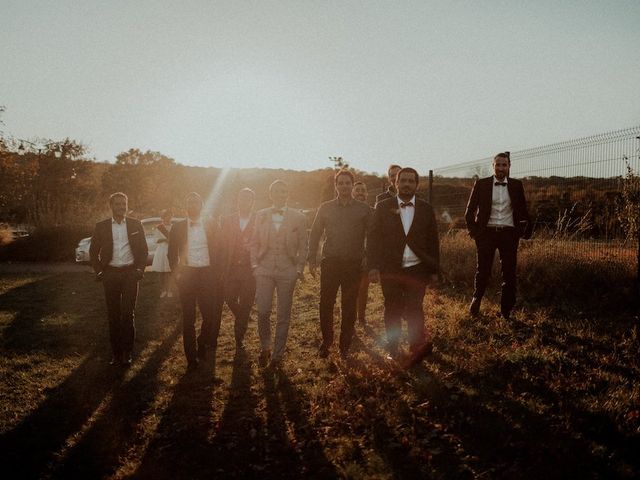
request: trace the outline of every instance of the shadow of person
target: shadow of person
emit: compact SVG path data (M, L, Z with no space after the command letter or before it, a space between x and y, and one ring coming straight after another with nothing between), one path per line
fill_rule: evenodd
M268 444L266 449L270 456L268 473L272 474L291 475L299 477L311 476L319 478L334 478L338 476L337 470L325 455L323 446L309 420L310 416L310 403L307 397L291 383L287 373L282 369L277 369L273 371L267 370L263 376L265 384L265 396L267 411L267 422Z
M171 399L161 418L154 436L148 445L133 477L158 479L167 478L216 478L219 458L213 452L210 437L216 426L213 410L213 396L215 388L220 382L213 374L212 368L204 368L203 364L197 371L183 373L171 393ZM202 362L210 366L210 362Z

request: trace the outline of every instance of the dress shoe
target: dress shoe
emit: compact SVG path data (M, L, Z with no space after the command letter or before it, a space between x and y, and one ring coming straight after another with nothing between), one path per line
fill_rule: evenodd
M427 342L422 345L414 349L411 354L406 360L403 365L404 368L410 368L418 364L427 356L433 352L433 346L432 342Z
M323 344L322 344L319 350L319 357L324 359L328 357L329 355L329 348L327 345Z
M510 320L511 315L511 311L507 309L501 308L500 312L502 317L506 320Z
M471 316L476 317L479 315L480 310L481 298L479 297L473 297L469 307L469 312Z
M397 348L393 349L389 349L387 354L384 358L388 361L398 361L400 357L400 356L399 352Z
M109 365L113 366L117 366L121 364L121 356L119 355L114 355L109 362Z
M264 350L260 353L258 361L258 365L260 368L264 368L268 365L269 361L271 358L271 354L270 350Z

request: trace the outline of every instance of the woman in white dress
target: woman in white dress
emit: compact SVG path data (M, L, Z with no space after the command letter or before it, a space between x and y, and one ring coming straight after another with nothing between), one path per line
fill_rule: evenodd
M167 256L169 235L172 225L171 221L172 217L172 213L169 209L161 211L161 223L157 225L155 230L157 246L151 267L151 271L159 272L161 276L161 291L160 298L173 296L170 285L170 275L171 271Z

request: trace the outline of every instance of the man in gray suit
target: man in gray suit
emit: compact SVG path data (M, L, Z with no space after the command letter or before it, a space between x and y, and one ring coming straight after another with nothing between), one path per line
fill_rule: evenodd
M250 244L251 265L256 279L256 304L258 316L258 330L261 346L259 361L259 367L278 367L281 363L285 348L290 321L293 295L297 280L303 278L303 272L308 250L306 218L303 214L286 206L289 193L287 184L281 180L276 180L271 185L269 191L273 206L257 212L255 227ZM270 320L274 290L277 294L277 318L272 352L271 329Z

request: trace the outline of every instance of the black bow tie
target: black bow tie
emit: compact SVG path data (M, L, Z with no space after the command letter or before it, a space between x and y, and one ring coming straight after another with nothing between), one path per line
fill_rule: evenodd
M401 202L400 206L401 208L412 207L414 206L413 202Z
M495 182L494 186L506 186L507 184L507 182Z

